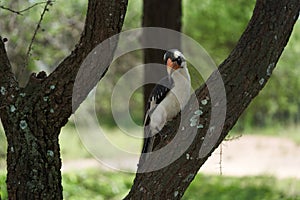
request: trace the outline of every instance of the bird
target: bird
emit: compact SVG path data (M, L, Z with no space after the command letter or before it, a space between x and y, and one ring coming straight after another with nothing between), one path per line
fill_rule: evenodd
M190 75L187 67L187 63L185 58L183 54L177 49L171 49L166 51L163 57L164 66L166 66L167 76L165 77L155 85L149 97L146 108L146 112L144 120L144 142L142 150L142 155L144 155L143 162L147 158L146 154L153 151L156 143L159 138L157 135L162 129L166 123L174 118L186 105L190 97L190 93L191 83Z

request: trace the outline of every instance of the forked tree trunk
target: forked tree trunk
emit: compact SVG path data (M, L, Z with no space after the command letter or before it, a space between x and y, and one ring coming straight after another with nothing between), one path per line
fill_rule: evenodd
M75 49L48 77L42 72L37 75L32 74L26 88L19 88L18 84L13 73L6 53L4 44L1 37L0 44L0 115L7 139L8 143L7 156L7 186L9 199L13 200L20 199L50 199L57 200L62 199L61 168L60 150L58 140L60 130L67 122L69 117L77 108L84 99L90 90L101 78L107 69L112 58L113 53L117 43L110 43L109 52L98 52L107 57L106 62L98 71L102 72L94 75L95 79L90 85L84 85L85 88L75 88L75 90L85 90L77 96L73 96L73 88L76 76L80 68L81 64L91 50L106 39L120 32L122 27L127 6L127 0L114 0L110 1L100 0L89 0L88 9L85 27L81 38ZM92 73L89 70L85 73Z
M38 84L35 88L33 82L24 89L20 89L10 94L11 100L5 110L2 110L2 121L7 138L8 145L7 158L7 187L10 199L62 199L61 173L60 172L61 165L60 152L58 141L58 136L60 132L60 126L67 122L56 122L57 108L49 106L49 102L55 99L47 99L49 95L36 92L41 89Z
M278 61L278 60L288 41L293 29L295 23L298 18L300 9L300 4L299 0L257 0L253 15L249 23L247 28L241 37L237 45L226 60L219 66L219 70L213 73L204 86L200 88L195 92L200 104L203 114L199 111L193 109L197 99L192 99L181 114L183 121L179 128L182 139L172 151L180 151L186 146L179 146L190 138L188 137L195 137L192 143L186 147L187 150L182 151L178 159L166 167L153 171L137 174L130 192L125 199L179 199L181 198L200 168L211 154L218 146L234 125L242 113L253 99L265 85ZM172 139L177 131L176 127L180 121L178 116L162 130L160 134L167 136L160 142L159 146L163 146L169 143ZM223 114L225 107L226 111L224 127L222 123L209 124L213 119L209 120L211 115L211 108L217 109L217 118ZM166 154L161 154L148 163L150 167L154 167L167 160L171 160ZM222 77L225 87L226 95L214 94L220 90L218 74ZM196 116L202 114L195 125L195 111L196 111ZM214 95L214 102L212 103L211 95ZM203 149L209 150L203 155ZM220 131L221 135L215 135ZM213 141L216 136L217 140Z
M36 76L32 76L28 85L24 89L19 88L11 69L2 40L0 42L0 115L8 141L8 170L7 185L10 199L62 199L59 146L57 140L60 128L65 124L72 111L72 95L74 83L80 65L90 51L105 39L120 32L125 14L127 2L126 0L118 1L90 0L85 28L80 41L71 55L64 60L53 73L46 78L42 73ZM219 71L224 81L227 98L217 99L213 107L217 107L225 102L227 106L226 120L224 128L219 124L208 127L208 121L210 114L210 102L201 102L205 105L199 122L205 126L199 129L193 142L177 161L168 166L156 171L138 174L131 190L126 199L180 199L195 175L211 153L223 139L235 123L240 115L265 84L277 62L288 40L295 22L298 18L300 7L299 0L258 0L251 20L245 32L241 38L237 46L228 58L219 66ZM199 157L200 148L204 146L202 139L209 128L211 136L218 130L222 130L222 135L209 153L203 157ZM194 116L189 109L190 104L182 113L185 119L181 129L187 137L193 132L195 127L191 127L189 119ZM175 131L175 125L179 122L178 118L173 121L172 125L165 127L163 131L168 136L159 145L163 145L169 141ZM195 92L200 101L209 98L208 87L204 86ZM87 94L88 89L84 94L76 98L74 111ZM212 75L206 84L214 86L216 72ZM102 65L103 73L97 75L99 81L109 65ZM116 46L111 45L111 53ZM169 159L161 155L161 159Z

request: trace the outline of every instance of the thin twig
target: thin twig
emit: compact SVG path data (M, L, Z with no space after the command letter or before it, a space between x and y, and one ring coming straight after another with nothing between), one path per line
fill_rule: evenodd
M221 176L223 173L223 169L222 165L223 159L223 141L220 145L220 150L219 165L219 172ZM242 137L242 134L239 134L241 135L227 137L223 140L225 141L231 141L236 140Z
M234 136L229 136L224 139L224 141L231 141L236 140L242 137L243 136L241 133L240 135Z
M25 59L23 68L21 74L22 74L24 70L27 66L30 58L30 56L32 49L33 44L36 38L36 36L41 26L41 24L45 15L46 11L48 11L48 6L54 1L49 0L47 1L42 13L41 14L40 18L33 35L31 40L26 54L26 58Z
M44 4L46 3L47 5L48 1L42 1L44 2L39 2L32 5L22 10L18 11L12 9L8 7L2 6L0 6L0 8L11 12L19 15L22 15L22 13L27 11L39 5Z
M20 11L16 11L10 8L4 6L0 6L0 8L11 12L16 14L21 15Z
M45 4L49 4L53 1L43 1L45 2L40 2L36 3L31 6L20 11L18 12L22 13L27 11L34 7L39 5L43 4L47 3Z
M222 165L223 151L223 143L221 143L220 146L220 150L219 165L219 172L222 177L223 172L222 169Z

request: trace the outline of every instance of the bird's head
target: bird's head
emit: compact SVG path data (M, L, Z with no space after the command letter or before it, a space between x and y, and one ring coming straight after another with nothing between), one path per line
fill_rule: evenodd
M167 51L166 52L164 55L164 62L167 66L167 70L169 75L174 71L182 68L186 68L186 61L184 56L179 50L175 49L171 49Z

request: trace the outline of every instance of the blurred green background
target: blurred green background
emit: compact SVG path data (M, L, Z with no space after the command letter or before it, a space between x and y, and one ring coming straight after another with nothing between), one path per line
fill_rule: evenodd
M287 137L299 145L300 141L299 121L300 117L300 99L298 95L300 88L300 58L300 23L298 19L291 38L267 85L240 118L231 135L242 134L257 134L270 135L276 137ZM183 23L182 32L193 38L202 45L218 65L225 59L234 47L246 26L251 16L255 4L255 0L221 0L193 1L183 0ZM43 70L49 74L62 59L69 54L78 40L83 27L87 3L86 0L78 0L68 1L56 0L50 8L46 15L33 47L29 68L32 72ZM233 177L198 175L184 197L186 199L232 199L300 199L299 191L292 188L300 188L299 180L279 180L273 177L266 176L237 178ZM63 179L65 199L120 199L128 192L134 176L130 174L92 170L85 170L65 173ZM29 43L43 7L41 4L18 16L0 8L0 24L1 36L8 38L7 50L15 72L17 73L23 65ZM105 81L105 87L97 87L96 112L101 125L113 135L116 129L111 110L111 92L119 78L131 68L143 63L142 57L142 51L134 51L115 60L108 72ZM74 124L71 121L61 135L62 156L64 160L83 159L92 157L83 147L73 128ZM142 0L129 1L128 11L125 20L124 30L141 27L142 7ZM143 120L143 105L142 90L138 89L133 95L129 104L132 117L137 124L141 125ZM6 199L5 186L5 165L6 143L4 134L1 128L0 133L0 182L2 199ZM12 8L16 10L21 10L38 1L6 0L8 1L0 1L0 5ZM197 75L192 75L193 86L197 86L202 83ZM25 84L27 77L19 77Z

